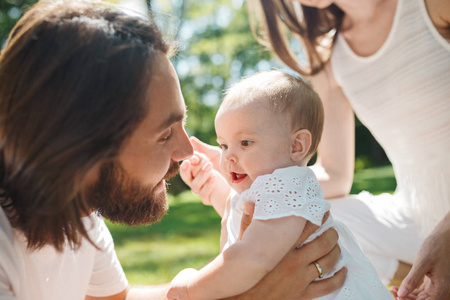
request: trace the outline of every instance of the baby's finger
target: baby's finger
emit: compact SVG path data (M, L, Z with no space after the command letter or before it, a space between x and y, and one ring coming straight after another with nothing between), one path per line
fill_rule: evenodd
M191 186L190 184L191 189L194 193L199 194L202 188L208 180L212 175L212 165L211 163L207 163L202 167L192 179L191 182Z
M206 165L211 164L212 167L212 164L208 158L203 154L196 152L195 153L191 159L192 168L191 169L192 176L195 177L197 176L199 172L201 172L203 168L205 168Z
M190 161L192 165L198 165L201 161L200 153L199 153L195 151L194 150L194 154L189 158L189 162Z
M189 160L186 160L182 162L180 166L180 175L183 181L189 186L191 185L192 177L191 170L190 172L191 166L191 164Z
M211 201L211 197L214 187L214 183L216 180L217 179L214 173L211 174L211 175L199 190L198 195L201 199L203 204L206 205L212 205Z
M218 146L213 146L205 143L201 141L197 138L193 136L191 136L190 139L193 145L195 150L206 154L208 157L213 156L220 155L220 148L216 147Z
M190 139L194 147L194 150L203 154L213 163L214 169L219 170L220 170L220 168L219 164L221 151L219 147L217 146L213 146L202 142L195 137L191 137Z

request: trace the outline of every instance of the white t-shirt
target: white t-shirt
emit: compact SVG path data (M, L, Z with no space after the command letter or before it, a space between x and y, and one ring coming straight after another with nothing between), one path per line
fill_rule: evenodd
M0 210L0 300L18 299L23 300L29 299L38 300L83 300L86 295L97 297L103 297L113 295L121 292L127 287L128 283L122 268L115 252L112 237L102 218L94 214L82 219L92 240L101 250L98 250L86 240L82 241L82 246L75 251L67 242L62 252L57 252L52 246L47 246L37 251L27 250L25 236L20 232L12 228L2 209Z

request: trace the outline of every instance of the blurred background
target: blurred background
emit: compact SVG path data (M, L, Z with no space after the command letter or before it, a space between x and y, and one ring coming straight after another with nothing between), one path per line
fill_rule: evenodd
M214 145L216 141L214 129L214 117L224 91L232 84L244 76L274 68L284 68L266 49L257 43L251 32L245 0L110 0L128 12L146 17L151 14L169 38L178 41L179 51L172 61L178 73L182 90L188 109L187 130L189 135L194 135L204 141ZM220 219L212 208L203 206L199 200L177 176L172 180L169 192L170 209L168 214L159 224L132 228L115 224L107 223L114 238L117 252L131 284L156 284L168 282L182 269L189 267L199 268L219 253L219 237ZM355 175L352 193L367 190L375 194L394 191L396 185L392 169L386 155L367 129L356 118L356 152ZM37 0L0 0L0 45L4 45L11 29L27 8ZM292 39L292 49L299 49L299 43Z

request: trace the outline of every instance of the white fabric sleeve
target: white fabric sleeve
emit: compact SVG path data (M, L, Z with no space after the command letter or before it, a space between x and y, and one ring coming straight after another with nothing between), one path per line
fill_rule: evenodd
M87 291L87 295L95 297L103 297L117 294L123 291L127 287L128 282L116 254L112 237L102 218L98 218L95 222L98 229L98 234L96 237L92 237L94 243L101 249L96 251L94 265L92 273Z
M241 194L241 207L246 201L255 202L254 219L265 220L290 216L299 216L317 225L321 226L323 215L330 209L330 204L324 200L322 191L313 172L307 167L299 167L295 166L276 170L271 174L260 176L255 180L250 188Z
M14 247L14 241L12 228L2 208L0 208L0 282L0 300L10 300L19 299L23 300L28 299L26 290L23 285L24 279L24 273L23 264L20 260Z
M17 293L18 288L20 280L18 277L18 267L15 263L17 260L14 249L13 245L12 240L8 234L3 226L5 224L0 224L0 242L1 246L0 251L0 300L11 300L16 299L15 293ZM13 288L16 291L16 292L13 292Z

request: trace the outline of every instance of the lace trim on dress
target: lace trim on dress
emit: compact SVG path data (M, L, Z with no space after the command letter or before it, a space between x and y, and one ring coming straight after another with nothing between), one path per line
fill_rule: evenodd
M313 172L307 167L299 167L295 166L276 170L271 174L258 177L254 182L250 188L242 193L239 206L243 207L247 201L255 203L254 219L264 220L292 216L297 216L302 217L317 225L321 226L323 215L329 210L330 206L324 199L322 191Z

